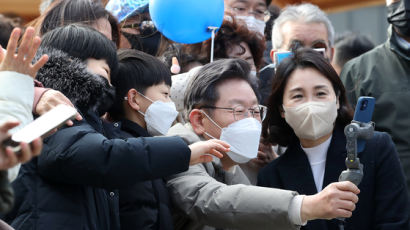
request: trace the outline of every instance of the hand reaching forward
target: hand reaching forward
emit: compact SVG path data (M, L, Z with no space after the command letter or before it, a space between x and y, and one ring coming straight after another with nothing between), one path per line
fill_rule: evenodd
M358 197L357 195L360 191L357 186L347 180L342 182L337 182L330 184L320 192L314 195L309 196L305 196L302 202L301 215L302 221L317 219L331 219L339 217L349 218L352 214L356 207L355 205L358 201Z
M229 148L230 146L225 142L219 140L213 139L212 140L196 142L196 143L189 145L191 152L190 165L194 165L194 164L210 162L212 161L212 155L217 157L220 158L223 156L221 152L226 152L230 151Z
M48 55L43 55L36 63L32 64L32 61L41 43L41 39L37 36L35 36L35 31L33 27L28 27L25 32L23 36L21 44L18 50L17 55L15 52L17 48L18 41L21 33L21 29L15 28L12 32L8 44L7 49L5 53L0 46L0 71L12 71L17 72L31 76L34 79L38 70L46 63L48 59Z

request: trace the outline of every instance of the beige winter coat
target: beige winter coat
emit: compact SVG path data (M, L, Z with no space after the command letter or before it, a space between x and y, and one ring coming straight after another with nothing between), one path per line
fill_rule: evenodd
M177 211L174 220L176 229L243 229L278 229L282 230L293 229L298 229L300 228L291 222L288 211L297 194L296 192L262 187L252 186L246 176L238 166L233 167L229 172L223 170L219 159L215 159L213 162L191 166L188 171L172 176L168 179L167 184L173 204ZM200 139L193 131L189 123L184 125L178 124L171 128L168 134L170 136L180 135L188 144L200 141Z

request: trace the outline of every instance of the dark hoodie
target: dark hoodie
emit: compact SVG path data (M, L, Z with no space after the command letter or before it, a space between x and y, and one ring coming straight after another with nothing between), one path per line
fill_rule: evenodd
M84 120L76 123L73 127L64 127L54 134L44 140L44 146L41 155L21 167L18 177L12 184L15 191L15 208L7 215L6 220L16 229L33 229L40 230L44 229L107 230L119 229L118 196L116 189L130 186L139 181L155 179L187 170L190 158L190 150L182 139L176 137L170 138L148 138L108 139L102 134L111 130L104 130L103 123L96 111L103 112L102 106L110 91L108 81L98 76L88 73L84 64L60 51L49 49L41 49L38 55L45 53L50 57L48 63L39 72L37 78L46 86L64 93L82 113Z

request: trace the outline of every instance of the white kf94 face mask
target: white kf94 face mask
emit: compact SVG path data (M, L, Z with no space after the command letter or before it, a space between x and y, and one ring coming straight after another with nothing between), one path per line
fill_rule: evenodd
M147 109L145 113L138 111L139 113L143 115L146 123L148 133L153 136L166 135L172 124L175 120L178 114L174 102L163 102L159 100L153 102L151 99L140 93L139 94L143 97L152 102L152 103Z
M204 112L203 112L210 120L214 124L221 129L221 134L219 140L227 142L230 146L231 151L227 152L228 156L234 161L238 163L245 163L252 159L257 157L258 150L261 132L262 127L261 122L256 119L251 117L240 120L232 123L226 127L222 128L214 121ZM206 132L204 133L212 138L217 139Z
M310 102L304 103L295 107L287 107L283 106L285 118L286 121L291 127L299 138L310 140L316 140L332 132L334 127L334 123L337 117L337 105L335 101L328 102Z

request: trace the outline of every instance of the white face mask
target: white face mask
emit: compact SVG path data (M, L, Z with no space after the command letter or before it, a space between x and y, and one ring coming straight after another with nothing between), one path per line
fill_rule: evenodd
M328 102L310 102L304 103L295 107L287 107L283 106L285 114L285 119L287 123L291 126L295 133L299 138L311 140L316 140L332 132L334 127L334 123L337 117L337 105L335 101Z
M138 93L142 96L152 102L152 103L147 109L145 113L138 111L139 113L143 115L146 123L148 133L153 136L166 135L173 122L174 122L178 114L175 104L172 102L153 101L144 95L140 93Z
M230 146L231 151L227 152L228 156L234 161L238 163L245 163L252 159L257 157L258 150L261 132L262 127L261 123L256 119L251 117L240 120L232 123L226 127L222 128L214 121L204 112L203 112L210 120L214 124L221 129L221 134L219 140L227 142ZM210 133L205 132L205 134L212 138L217 139L209 134Z
M262 35L264 35L265 26L266 26L265 22L261 20L259 20L252 16L235 16L235 18L243 21L246 23L247 27L250 31L258 32L259 33Z

